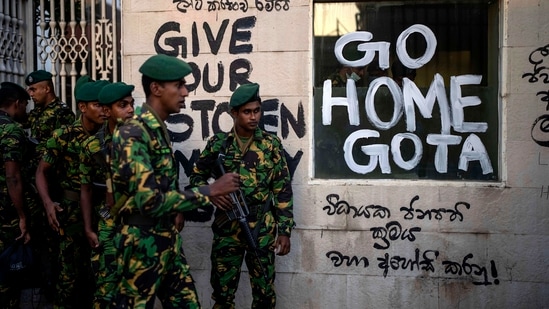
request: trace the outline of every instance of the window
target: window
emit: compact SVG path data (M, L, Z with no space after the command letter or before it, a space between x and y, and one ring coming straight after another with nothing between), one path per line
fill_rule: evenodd
M495 181L499 179L498 36L497 4L482 0L472 1L403 1L315 2L314 9L314 175L316 179L423 179Z

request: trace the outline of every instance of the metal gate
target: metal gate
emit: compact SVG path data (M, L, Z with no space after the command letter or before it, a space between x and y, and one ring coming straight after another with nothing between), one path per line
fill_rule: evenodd
M76 105L73 95L73 86L81 75L88 75L95 79L103 79L115 82L120 80L120 45L119 41L120 29L120 0L0 0L0 36L1 40L0 53L0 80L17 82L23 85L24 77L34 70L43 69L53 73L56 94L76 111Z

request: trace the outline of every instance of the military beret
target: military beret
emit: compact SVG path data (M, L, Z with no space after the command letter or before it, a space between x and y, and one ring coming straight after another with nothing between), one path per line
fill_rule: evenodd
M106 80L99 80L94 82L88 82L79 87L77 92L75 93L76 101L79 102L91 102L98 101L98 96L103 87L111 83Z
M235 90L231 96L230 101L230 107L238 107L247 103L254 101L261 101L259 94L259 84L255 83L246 84L242 85Z
M192 69L190 65L184 61L175 57L168 56L163 54L159 54L150 57L142 64L139 70L142 74L149 77L154 80L161 81L171 81L180 80L184 77L192 72Z
M74 88L74 93L75 97L79 97L77 93L80 87L86 83L90 82L94 82L94 81L91 77L87 75L82 75L84 76L79 77L76 82Z
M39 82L52 79L52 75L50 72L43 70L38 70L31 73L26 77L25 82L27 86L29 86Z
M0 89L6 89L14 92L21 98L22 98L29 101L30 97L26 90L18 84L10 82L2 82L0 85Z
M125 97L130 96L135 87L132 85L128 85L123 82L119 82L115 83L112 83L103 87L99 93L98 98L100 105L109 105L118 101Z

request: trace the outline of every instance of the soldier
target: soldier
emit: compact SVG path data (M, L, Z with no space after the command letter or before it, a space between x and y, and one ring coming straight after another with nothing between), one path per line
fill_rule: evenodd
M20 124L15 121L24 122L27 116L26 109L30 97L20 85L4 81L0 86L0 150L1 154L0 177L0 223L2 227L0 231L0 253L16 241L21 240L28 244L30 238L28 224L27 191L24 185L28 183L28 153L29 147L25 133ZM19 308L21 287L12 281L0 281L0 308Z
M29 114L30 135L39 143L35 151L41 156L45 147L46 141L52 136L52 132L64 125L69 125L73 123L75 119L75 115L69 107L56 96L52 79L52 74L43 70L39 70L31 73L26 77L25 82L28 87L27 91L35 105ZM40 158L39 156L35 165L39 162Z
M243 85L236 89L230 99L231 114L234 120L233 130L228 133L219 133L210 138L195 165L190 180L191 187L205 185L213 174L217 179L224 171L232 171L240 174L242 199L240 200L242 211L233 209L233 202L239 195L212 197L212 203L217 207L212 228L214 234L211 255L212 268L210 281L213 289L214 308L234 308L234 298L238 285L242 263L244 258L249 271L253 299L252 308L275 308L276 298L274 287L275 269L275 254L282 256L290 253L290 234L294 225L293 214L293 196L290 175L280 139L258 127L261 115L261 100L257 83ZM247 221L235 220L241 217ZM247 208L249 215L245 216Z
M121 277L115 301L117 308L153 308L157 295L164 308L200 308L193 280L183 252L181 238L173 222L173 218L176 213L207 205L210 200L208 196L225 195L238 189L238 175L232 173L210 185L179 193L177 165L175 161L165 121L169 115L180 111L188 94L184 77L191 73L192 69L187 63L177 58L164 55L156 55L147 59L139 69L142 74L142 83L146 98L146 103L136 109L136 115L130 120L121 125L113 133L113 155L111 166L116 206L110 211L121 226L116 230L114 246L118 251L119 274Z
M62 126L72 124L75 119L75 115L69 107L56 96L52 79L52 74L43 70L38 70L29 74L25 79L28 93L34 102L34 108L30 111L26 127L30 128L30 140L35 143L34 153L31 157L31 165L32 171L30 181L33 185L35 182L34 175L39 162L45 149L46 141L52 136L52 132ZM51 299L54 287L55 275L56 271L53 266L58 254L54 249L58 246L48 246L57 239L50 228L48 226L44 208L40 207L41 202L37 200L31 214L31 225L34 237L32 244L37 259L40 259L40 270L42 278L40 283L47 298ZM52 187L50 190L52 194L57 194L61 189Z
M59 236L59 252L58 261L59 273L55 291L54 306L58 308L87 308L91 306L92 288L89 265L90 250L83 232L83 221L80 206L80 183L79 156L81 152L81 143L90 136L96 133L103 124L105 118L103 108L98 102L98 92L109 82L103 81L84 83L78 90L76 97L81 114L80 118L71 125L55 130L52 136L47 142L44 154L39 164L36 174L37 188L45 208L49 225ZM53 200L49 193L49 184L57 181L62 190L62 197L59 201ZM58 179L48 179L47 175L52 168L57 170Z
M104 108L107 120L104 126L95 134L82 143L82 151L80 156L81 192L81 205L84 222L85 234L92 249L92 268L94 272L96 283L94 298L94 308L107 308L113 301L112 295L115 291L118 279L116 275L116 251L113 246L112 239L115 227L114 222L109 213L115 202L111 192L107 192L106 183L110 181L111 177L110 167L107 160L112 148L112 134L119 120L128 120L134 115L134 100L132 96L134 85L128 85L122 82L118 82L103 87L98 96L99 102Z

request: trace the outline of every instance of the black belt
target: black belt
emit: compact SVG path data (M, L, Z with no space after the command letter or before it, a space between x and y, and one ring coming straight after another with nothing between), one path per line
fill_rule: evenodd
M134 214L122 215L121 219L121 223L124 225L147 226L153 226L160 225L166 227L174 224L170 217L155 218L136 213Z

